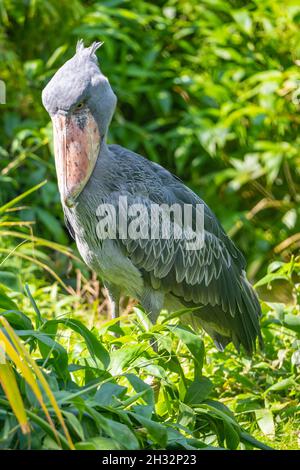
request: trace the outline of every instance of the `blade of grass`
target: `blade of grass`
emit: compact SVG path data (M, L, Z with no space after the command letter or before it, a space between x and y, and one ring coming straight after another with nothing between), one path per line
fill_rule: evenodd
M0 223L0 227L7 226L14 226L30 226L35 224L37 222L33 221L17 221L11 222L7 221L9 222L2 222Z
M47 183L47 180L44 180L44 181L38 184L26 191L20 195L11 200L7 203L0 207L0 214L5 212L8 209L12 207L18 203L20 201L25 198L32 193L36 191Z
M28 284L25 284L25 290L28 296L32 306L36 314L37 319L36 324L36 328L38 329L44 322L44 321L39 310L35 301L30 291Z
M164 317L163 321L160 323L163 324L167 322L172 319L179 317L185 314L191 313L195 311L199 311L201 307L196 307L194 308L189 308L181 309L170 314L165 318Z

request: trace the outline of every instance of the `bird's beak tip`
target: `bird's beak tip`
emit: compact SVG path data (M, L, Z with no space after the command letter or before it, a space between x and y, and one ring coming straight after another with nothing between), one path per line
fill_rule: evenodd
M69 196L67 195L64 199L64 201L65 205L69 208L74 208L76 204L76 196L75 198L71 196Z

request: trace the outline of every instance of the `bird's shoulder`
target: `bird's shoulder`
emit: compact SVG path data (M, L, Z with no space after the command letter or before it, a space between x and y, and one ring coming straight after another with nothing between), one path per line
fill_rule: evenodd
M128 188L133 183L134 192L137 196L141 186L147 185L147 193L149 200L158 203L168 203L170 204L177 203L181 204L186 203L193 205L199 204L204 204L207 210L208 207L203 200L184 184L182 180L161 165L146 158L134 152L119 145L113 144L108 147L112 153L114 160L114 167L118 169L126 178L126 183Z
M133 151L116 144L112 144L108 146L115 163L124 172L126 172L126 176L130 179L140 179L140 177L145 175L149 178L155 178L159 181L166 179L171 180L176 177L167 170L160 165L152 161Z

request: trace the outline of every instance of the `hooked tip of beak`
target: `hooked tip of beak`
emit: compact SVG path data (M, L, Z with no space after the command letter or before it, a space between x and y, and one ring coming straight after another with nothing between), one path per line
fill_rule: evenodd
M76 199L74 197L67 195L64 200L65 205L69 208L74 208L76 204Z

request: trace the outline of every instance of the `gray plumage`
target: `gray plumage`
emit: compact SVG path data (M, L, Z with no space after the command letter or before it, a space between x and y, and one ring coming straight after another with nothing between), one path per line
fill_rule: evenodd
M250 355L254 351L257 337L261 341L259 322L261 311L255 292L247 280L245 272L246 265L244 257L226 234L215 216L206 204L177 178L162 167L119 145L106 145L106 138L108 127L115 108L116 99L107 79L103 76L97 65L93 47L85 50L81 44L75 56L60 69L43 92L43 103L51 116L61 109L69 113L83 97L86 105L99 124L101 139L101 149L90 178L77 198L74 207L67 207L62 200L67 225L85 262L100 275L111 294L112 299L117 304L121 292L136 298L149 314L154 323L162 308L175 309L186 307L200 308L180 318L195 328L203 327L221 351L231 340L238 350L241 344ZM96 213L99 204L104 203L118 207L119 196L126 196L129 204L142 204L150 212L150 204L190 204L194 207L198 204L204 204L204 246L199 250L186 250L185 239L140 239L124 238L109 239L97 231L98 219Z

